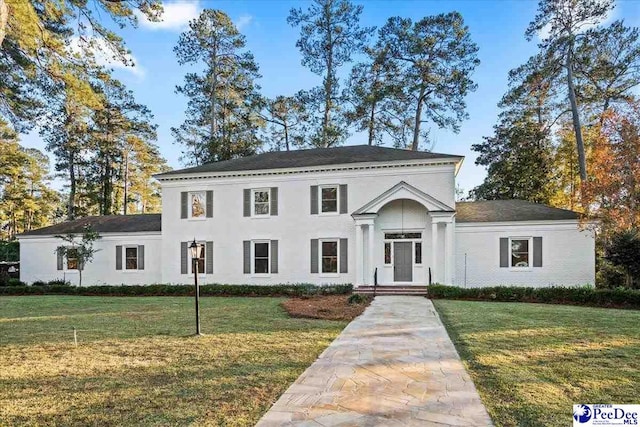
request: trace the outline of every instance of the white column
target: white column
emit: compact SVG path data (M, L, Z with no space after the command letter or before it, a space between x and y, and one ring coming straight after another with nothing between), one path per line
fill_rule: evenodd
M438 238L438 223L434 222L434 218L432 216L432 221L431 244L431 254L432 260L431 264L432 282L438 282L437 273L437 256L438 246L437 242Z
M454 253L454 242L453 221L446 222L445 234L446 238L445 243L445 272L446 270L445 279L445 284L449 285L453 284L453 270L455 254Z
M369 260L368 267L369 271L365 275L369 284L373 285L373 278L375 265L374 262L375 233L374 228L374 223L368 225L368 256Z
M355 268L356 269L355 286L360 285L364 283L363 278L363 267L364 251L363 232L361 224L356 224L356 235Z

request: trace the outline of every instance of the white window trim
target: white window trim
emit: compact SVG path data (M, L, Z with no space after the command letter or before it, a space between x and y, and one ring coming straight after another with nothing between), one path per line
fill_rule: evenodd
M271 277L271 241L264 239L258 239L256 240L251 240L251 273L252 277ZM268 262L267 263L268 273L255 273L255 243L266 243L268 246L267 254L267 258Z
M340 215L340 184L326 184L324 185L318 185L318 214L320 215L329 216ZM322 190L327 188L336 188L336 211L328 212L322 212Z
M206 261L207 257L206 248L206 241L196 241L197 245L202 245L204 248L205 253L204 262L204 271L198 271L198 277L205 277L206 275ZM194 274L193 261L191 257L191 250L188 246L187 248L188 254L188 258L190 274L192 275Z
M383 239L383 266L389 268L395 266L394 259L394 247L393 242L412 242L412 267L416 267L421 268L424 266L424 253L425 245L424 241L422 237L418 238L396 239ZM422 243L422 262L418 264L415 257L415 245L416 241ZM391 263L388 264L384 262L384 244L391 243ZM383 236L388 233L398 233L402 232L407 233L421 233L421 236L425 235L422 230L383 230Z
M188 220L193 221L202 221L207 219L206 209L206 190L194 190L188 192L187 200L188 206ZM194 217L192 211L191 194L202 193L204 194L205 211L203 216L199 217Z
M271 188L256 188L251 190L251 218L267 218L271 216ZM266 203L268 212L265 214L255 214L255 192L265 192L269 195Z
M138 245L135 245L131 244L129 245L123 245L122 248L123 248L122 253L122 272L128 273L141 271L138 269L140 268L132 269L127 269L126 266L126 249L129 248L135 248L136 250L136 256L137 260L136 262L136 266L139 267L138 262L139 264L139 250Z
M509 237L509 250L508 254L509 258L508 260L509 266L509 270L516 272L533 271L533 265L532 267L533 257L533 236L522 236L520 237ZM511 265L512 261L512 240L528 240L528 267L517 267Z
M335 278L340 276L341 261L340 244L340 238L324 238L319 240L318 256L319 256L318 265L319 277ZM336 250L337 255L336 272L323 272L322 265L323 254L322 247L323 242L336 242L337 252Z

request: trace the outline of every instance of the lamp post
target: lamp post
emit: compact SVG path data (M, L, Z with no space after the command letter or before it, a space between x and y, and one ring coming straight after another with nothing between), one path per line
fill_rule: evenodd
M203 245L199 245L194 238L194 239L190 246L189 246L191 253L192 262L194 274L195 294L195 301L196 323L196 334L197 336L201 335L200 328L199 296L198 271L198 261L202 254Z

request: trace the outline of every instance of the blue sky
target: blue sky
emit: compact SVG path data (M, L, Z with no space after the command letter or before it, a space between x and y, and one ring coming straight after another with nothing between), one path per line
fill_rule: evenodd
M147 105L152 111L159 126L157 143L163 155L174 168L182 166L179 160L181 148L173 142L169 128L182 124L187 99L174 93L175 86L181 83L187 69L178 65L173 50L179 35L191 18L204 8L220 9L229 15L247 39L247 47L254 55L263 76L259 83L265 96L288 95L320 84L321 78L300 65L301 56L295 45L299 30L288 25L286 19L292 7L306 7L309 2L288 0L237 0L223 1L207 0L166 2L164 23L156 24L141 21L139 28L120 31L137 65L134 69L112 65L116 74L134 93L138 101ZM458 184L466 192L482 182L485 175L483 168L474 165L475 155L470 146L490 134L499 112L496 105L507 88L507 74L509 70L525 62L536 50L536 41L526 42L524 35L525 29L535 14L538 2L526 0L500 1L476 0L459 1L415 0L362 0L353 2L365 6L360 23L365 26L382 26L390 16L408 17L416 20L425 16L457 10L462 14L474 41L478 44L481 63L473 77L479 88L467 97L469 119L464 122L458 135L447 131L433 131L434 151L464 155L465 162L458 176ZM618 1L611 18L624 19L627 25L640 26L640 1ZM28 146L43 149L45 145L35 133L23 137L23 143ZM356 134L349 138L347 145L366 143L366 137ZM346 65L341 73L346 74L350 69Z

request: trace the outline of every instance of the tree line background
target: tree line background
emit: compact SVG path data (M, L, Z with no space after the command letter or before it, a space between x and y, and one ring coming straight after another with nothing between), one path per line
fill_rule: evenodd
M467 117L465 97L477 87L472 75L479 63L478 48L461 14L454 11L416 20L395 16L378 28L360 26L362 7L348 0L313 0L302 8L292 8L285 22L301 31L296 43L304 66L323 78L320 86L300 89L292 96L265 97L260 93L260 70L241 33L222 10L205 9L180 36L174 50L177 62L186 69L183 83L174 91L188 100L184 123L170 131L183 150L181 161L189 166L245 156L264 150L289 150L313 147L328 149L343 144L352 133L363 133L368 144L419 150L431 149L429 129L442 128L456 132ZM137 25L136 10L154 22L162 18L161 0L144 0L79 2L74 0L0 0L0 221L4 238L57 221L88 215L124 214L160 211L159 190L151 175L169 169L157 146L153 114L106 68L97 64L96 53L100 51L125 64L131 59L117 29ZM605 21L615 4L613 0L541 0L523 37L539 40L537 54L509 73L509 86L499 105L501 111L492 134L473 144L477 164L487 167L487 179L469 193L470 200L523 199L583 212L586 218L598 218L599 275L602 282L640 285L640 266L614 261L640 252L637 228L640 217L640 106L637 97L640 80L640 35L637 28L626 26L623 20ZM36 129L47 143L46 153L20 146L18 134ZM62 191L52 190L49 162L65 185Z

